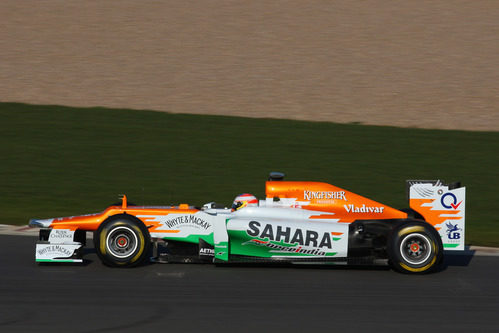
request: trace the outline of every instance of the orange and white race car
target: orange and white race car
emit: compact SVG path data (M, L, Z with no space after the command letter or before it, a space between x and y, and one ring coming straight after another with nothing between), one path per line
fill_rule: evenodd
M136 206L128 204L125 195L120 204L111 206L100 213L70 217L30 220L30 226L40 228L40 239L36 246L36 262L82 262L82 249L85 245L87 232L93 232L93 241L98 256L106 265L120 267L139 265L148 260L159 262L181 262L248 263L261 262L351 264L389 264L397 271L413 273L428 272L437 268L442 259L443 250L464 250L465 206L465 188L458 183L446 185L440 181L407 181L409 209L399 210L332 185L320 182L284 181L282 173L271 173L266 185L266 199L260 200L250 194L239 195L229 209L210 202L199 209L183 203L177 206Z

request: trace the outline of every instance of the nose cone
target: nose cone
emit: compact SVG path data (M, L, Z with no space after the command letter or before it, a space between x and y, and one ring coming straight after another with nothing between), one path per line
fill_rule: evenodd
M29 224L30 227L47 228L51 225L54 219L30 219Z

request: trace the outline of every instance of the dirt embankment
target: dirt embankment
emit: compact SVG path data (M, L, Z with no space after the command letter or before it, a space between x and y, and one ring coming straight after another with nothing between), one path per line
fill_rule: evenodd
M87 106L125 107L184 113L216 114L394 125L396 126L497 131L499 127L499 3L495 1L297 1L75 1L0 1L0 101Z

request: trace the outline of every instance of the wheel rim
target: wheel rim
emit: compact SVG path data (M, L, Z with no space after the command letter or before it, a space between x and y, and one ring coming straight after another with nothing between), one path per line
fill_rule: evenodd
M137 235L133 231L133 230L127 227L118 227L111 230L108 234L106 238L106 247L112 255L118 258L126 258L134 254L138 246L138 242Z
M419 233L415 233L407 235L403 238L400 244L400 252L404 260L408 263L414 265L418 265L426 262L430 257L432 253L431 241L427 236Z

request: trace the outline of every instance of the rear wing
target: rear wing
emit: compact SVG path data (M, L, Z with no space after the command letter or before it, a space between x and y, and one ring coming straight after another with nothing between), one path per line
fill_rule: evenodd
M465 200L466 188L461 186L459 182L446 185L442 180L406 180L407 192L410 208L418 213L439 232L445 250L464 250L465 238Z

